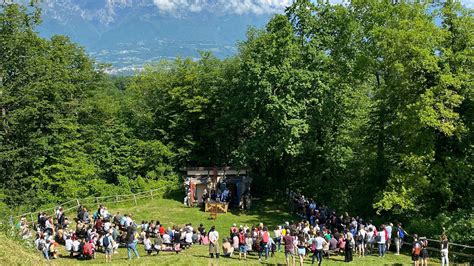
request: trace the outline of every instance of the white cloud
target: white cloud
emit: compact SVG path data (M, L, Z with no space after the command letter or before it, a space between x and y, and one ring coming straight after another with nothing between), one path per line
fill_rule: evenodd
M215 12L226 12L240 14L252 13L255 14L268 14L281 12L295 0L153 0L154 3L160 11L173 13L183 11L200 12L204 10ZM461 0L461 2L465 7L474 8L474 0ZM330 0L331 3L338 4L346 4L350 2L349 0ZM125 1L123 0L114 0L117 1Z
M262 14L275 13L283 11L288 6L292 3L293 0L216 0L212 1L208 0L153 0L154 3L161 12L170 12L172 13L182 11L200 12L201 11L206 10L214 12L219 12L223 11L232 13L243 14L247 13Z
M219 0L220 4L224 7L224 10L233 12L239 14L249 13L260 14L281 12L286 7L290 5L292 1L290 0Z

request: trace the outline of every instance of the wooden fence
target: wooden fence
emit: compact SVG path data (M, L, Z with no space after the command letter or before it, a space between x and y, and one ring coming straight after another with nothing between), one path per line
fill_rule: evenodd
M64 212L66 213L73 210L77 210L80 205L86 206L104 204L110 204L133 201L136 205L139 200L149 198L153 199L156 197L162 197L163 194L168 187L161 187L161 188L145 191L133 194L126 194L109 196L95 197L90 197L79 199L72 199L68 201L64 202L53 207L36 211L24 213L20 215L11 217L13 221L16 221L23 217L27 219L31 219L32 224L35 220L35 216L40 212L45 212L50 214L54 214L59 207L62 207Z

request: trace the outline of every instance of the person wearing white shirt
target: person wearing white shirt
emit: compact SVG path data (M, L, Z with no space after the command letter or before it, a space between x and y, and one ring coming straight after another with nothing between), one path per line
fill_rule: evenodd
M381 227L377 234L377 239L379 254L380 257L383 257L385 253L385 252L386 234L384 229L385 228Z
M107 232L110 230L111 226L111 222L109 220L105 220L107 221L103 224L104 231Z
M387 233L388 239L386 243L386 251L389 251L391 243L392 234L393 228L393 223L388 223L390 224L385 227Z
M365 230L363 225L361 225L361 227L357 235L357 250L359 257L361 257L365 256L365 245L367 232Z
M374 241L374 232L372 227L368 227L367 238L367 251L369 255L372 253Z
M143 241L144 246L145 250L149 256L153 251L153 248L152 243L148 235L147 235Z
M65 241L65 250L68 252L72 253L73 251L73 240L68 236Z
M274 231L275 241L276 247L277 245L277 250L279 253L281 246L281 241L282 233L281 226L278 226Z
M192 231L187 231L185 234L185 240L186 244L191 245L193 242L193 235Z
M323 257L323 249L325 245L328 245L327 241L323 238L323 234L321 233L319 233L317 237L313 238L313 240L311 240L315 242L315 244L311 244L315 246L314 256L313 254L312 261L313 265L314 263L315 258L317 259L318 263L318 265L321 265Z
M171 239L170 235L165 233L163 236L163 244L171 244Z
M80 242L76 239L74 240L73 240L72 244L73 248L73 252L79 252L79 250Z
M127 217L125 221L125 227L130 227L128 226L132 225L133 221L131 217L131 215Z
M219 247L218 243L219 237L219 233L215 230L215 226L212 226L210 230L208 235L209 239L209 253L211 258L214 258L214 253L216 256L216 258L219 258L219 252L218 247Z

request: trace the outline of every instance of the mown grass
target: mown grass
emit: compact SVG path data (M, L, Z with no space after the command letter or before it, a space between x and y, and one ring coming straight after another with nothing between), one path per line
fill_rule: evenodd
M109 205L106 207L112 212L131 213L138 224L143 220L158 220L166 226L181 225L191 222L196 229L200 222L208 229L214 224L222 237L228 237L229 227L234 223L238 225L252 225L262 222L272 228L287 221L295 220L295 218L284 211L282 207L269 201L254 201L253 209L248 211L232 211L226 214L218 214L216 221L209 219L209 214L202 211L198 208L188 208L178 201L169 199L140 200L137 205L133 202ZM119 254L113 254L113 264L167 265L281 265L285 263L284 253L278 253L267 261L259 262L256 254L250 255L246 261L241 261L236 257L231 258L209 259L208 254L208 247L196 245L178 254L167 252L163 252L158 255L147 256L144 251L143 246L139 244L140 259L133 259L130 263L127 259L127 251L123 248L119 249ZM33 250L28 250L12 241L2 237L0 243L1 247L10 246L6 249L0 248L0 265L21 264L33 265L44 263L39 253ZM352 265L410 265L410 258L404 255L398 256L389 254L385 257L369 256L361 259L355 256ZM60 251L60 258L52 262L53 265L100 264L105 264L105 258L103 253L98 253L96 259L87 261L81 261L67 257L66 253L61 246ZM345 265L342 256L335 256L323 262L324 265ZM311 264L310 257L305 259L305 264ZM94 210L96 206L87 206Z

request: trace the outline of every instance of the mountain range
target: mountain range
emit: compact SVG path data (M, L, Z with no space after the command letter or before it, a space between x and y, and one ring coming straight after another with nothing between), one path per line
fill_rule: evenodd
M284 11L290 0L155 0L43 0L41 3L43 22L38 28L40 35L46 37L59 34L68 36L75 42L84 47L87 52L99 62L108 63L112 65L111 73L129 73L141 69L143 65L165 59L171 59L179 56L195 58L199 56L199 51L211 51L217 56L222 58L235 54L237 50L237 42L244 39L249 26L262 28L273 14Z

